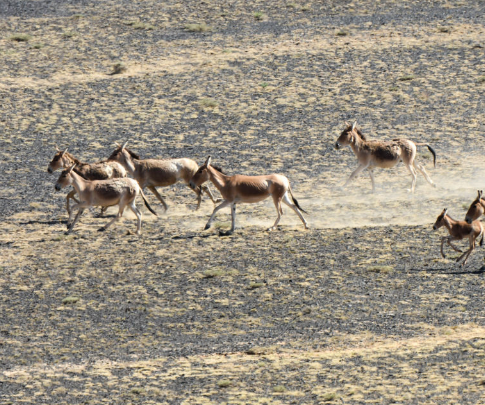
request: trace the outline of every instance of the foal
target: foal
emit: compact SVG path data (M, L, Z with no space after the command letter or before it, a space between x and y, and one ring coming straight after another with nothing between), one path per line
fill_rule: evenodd
M90 181L85 179L73 170L76 166L74 165L62 172L55 186L57 191L69 185L73 186L79 196L80 202L73 205L68 221L68 230L65 234L69 234L77 221L87 207L96 206L106 207L114 205L119 205L119 210L118 215L100 230L106 230L111 224L120 219L126 206L130 208L137 217L137 234L141 234L141 223L142 215L135 204L135 200L138 195L141 195L147 208L155 215L157 215L148 204L141 188L135 180L128 178L119 178L104 180L96 180ZM80 209L72 222L73 213L75 208Z
M205 231L210 228L216 214L219 210L227 206L231 206L232 218L232 223L230 231L221 234L231 235L235 229L236 203L255 203L264 200L270 196L272 197L278 216L273 226L267 229L269 231L274 230L279 223L282 213L281 201L283 202L294 210L304 225L307 230L308 225L301 212L305 212L299 205L292 193L289 181L285 176L278 174L274 174L258 176L252 176L240 175L228 176L224 174L218 169L211 165L211 157L209 156L205 163L199 168L189 184L194 190L209 179L220 192L224 200L220 205L215 208L205 227Z
M103 180L113 178L122 178L127 176L127 173L123 166L117 162L108 160L90 164L81 162L71 154L67 152L67 148L63 151L56 146L56 153L48 166L48 172L52 174L55 171L61 168L65 169L76 165L75 171L87 180ZM73 199L76 203L80 202L74 197L77 191L73 190L66 196L66 209L70 215L70 199ZM108 207L103 207L102 212L107 208Z
M410 191L414 193L417 177L416 170L420 172L430 184L434 186L433 182L427 174L423 166L416 162L416 146L425 145L433 155L434 159L434 165L436 165L436 154L432 147L425 143L418 143L405 139L395 139L389 142L383 141L368 140L356 126L356 121L351 125L346 122L346 127L338 139L335 146L338 150L341 146L350 145L359 162L359 166L353 172L344 185L344 187L359 174L364 170L368 169L372 184L372 191L375 192L375 186L373 172L374 167L387 168L392 168L402 160L412 177L412 182Z
M462 252L462 251L453 245L450 241L462 240L468 236L470 248L455 261L458 262L465 257L462 266L465 265L469 256L475 247L475 240L481 236L480 247L483 243L483 227L480 221L474 221L470 224L464 221L457 221L451 218L447 213L447 209L444 209L437 219L433 226L433 230L436 230L445 225L450 235L450 236L441 238L441 254L444 259L445 255L443 251L443 246L446 241L455 251Z

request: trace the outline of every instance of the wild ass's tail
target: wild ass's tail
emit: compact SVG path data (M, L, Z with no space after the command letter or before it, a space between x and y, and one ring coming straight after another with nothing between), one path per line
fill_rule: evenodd
M156 216L158 216L158 214L152 209L148 203L148 202L144 193L140 186L140 193L143 199L145 205L151 213L155 215Z
M307 214L309 213L304 210L303 210L294 196L291 189L291 186L289 186L288 189L290 193L292 200L296 207L302 212Z
M436 167L436 153L432 147L428 144L424 143L414 143L418 146L426 146L431 153L432 153L433 157L434 167Z

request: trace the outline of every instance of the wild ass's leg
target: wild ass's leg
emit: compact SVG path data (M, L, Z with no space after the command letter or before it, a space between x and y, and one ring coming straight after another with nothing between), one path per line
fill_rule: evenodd
M147 188L153 193L162 204L164 206L164 210L167 211L168 207L167 205L160 194L158 192L154 186L148 186Z
M287 192L286 192L282 199L283 203L284 203L294 210L301 220L305 227L305 229L308 229L308 225L306 221L301 213L294 203L293 204L289 197Z
M108 229L113 223L120 220L124 211L126 204L120 201L119 206L119 211L117 215L107 224L99 229L99 231L104 231Z
M456 240L458 240L452 237L447 237L447 242L450 247L451 247L456 251L462 253L460 252L464 252L462 250L458 248L450 242Z
M205 230L209 229L217 212L221 209L231 204L229 201L225 200L220 204L220 205L214 208L213 212L206 225L204 229Z
M76 190L72 190L67 194L66 199L66 209L69 215L71 214L70 203L70 201L68 200L73 199L78 205L79 201L74 197L76 194Z
M221 197L216 199L213 195L209 187L205 185L201 185L203 186L200 186L202 191L204 191L209 197L214 204L216 204L222 201Z
M364 170L367 168L368 168L369 164L359 164L359 166L352 173L343 186L344 189L348 184L351 181Z
M414 161L413 165L416 170L417 170L423 175L427 182L433 186L436 186L427 173L422 165Z
M445 256L443 248L444 248L444 243L447 241L448 237L442 237L441 242L441 249L440 249L442 257L445 258L447 257Z
M408 163L404 164L412 176L412 181L411 188L409 191L412 193L414 193L416 183L417 179L417 175L416 171L412 165Z
M74 226L84 211L85 209L84 207L80 207L76 216L68 228L67 232L66 230L66 234L67 234L71 233L74 227ZM79 206L79 204L75 204L72 209L72 211Z
M372 191L374 194L375 190L375 183L374 178L373 169L369 167L368 169L369 175L371 179L372 185Z
M236 204L234 203L232 203L231 208L231 214L232 218L231 225L231 229L228 231L221 231L219 232L220 236L225 236L232 235L234 232L235 228L236 210Z
M141 234L141 230L142 214L140 210L136 207L134 199L129 205L129 207L133 213L137 216L137 232L136 230L137 235L140 235Z
M276 220L272 227L268 228L267 231L270 231L275 230L281 218L282 213L281 202L281 197L273 194L273 196L272 194L274 204L278 215Z
M466 263L472 251L474 250L475 246L475 240L473 235L471 235L469 239L470 243L470 248L457 259L456 262L459 262L464 256L465 258L461 266L464 266Z

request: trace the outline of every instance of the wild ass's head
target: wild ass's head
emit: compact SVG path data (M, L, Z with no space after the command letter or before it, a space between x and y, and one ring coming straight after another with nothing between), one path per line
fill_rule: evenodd
M139 155L126 148L127 140L122 146L118 144L118 146L109 157L107 161L115 161L119 163L123 166L128 170L132 172L135 170L133 159L139 160L140 159Z
M76 165L77 164L73 164L71 167L63 171L59 177L55 186L56 191L60 191L63 188L67 187L67 186L72 184L73 180L71 173L75 167Z
M211 156L209 156L204 164L199 167L197 171L192 178L189 183L189 186L194 190L198 189L200 185L204 183L209 180L209 176L208 167L210 166L211 160Z
M209 156L206 161L203 165L199 167L197 171L192 178L189 183L190 187L195 190L201 186L204 183L210 179L210 175L209 171L211 168L216 170L221 173L224 173L220 167L211 165L211 156Z
M484 206L485 202L482 202L482 196L483 192L482 190L478 190L478 195L476 199L472 202L467 212L465 217L465 221L469 224L471 224L474 220L478 219L481 215L483 215L485 211L485 207Z
M49 163L47 171L51 174L60 168L63 168L67 166L68 162L68 155L66 155L67 150L68 148L67 147L64 151L60 150L56 145L56 153L53 158L51 162Z
M337 141L334 148L339 149L343 146L349 145L355 142L356 137L360 137L362 140L366 140L365 136L361 132L357 127L357 122L355 121L352 125L346 122L346 128L342 132Z
M435 223L433 226L433 230L437 230L438 229L444 225L444 219L447 214L448 209L446 207L442 212L437 218Z

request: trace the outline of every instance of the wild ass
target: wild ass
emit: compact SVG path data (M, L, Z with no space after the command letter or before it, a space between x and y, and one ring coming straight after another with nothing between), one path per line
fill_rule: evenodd
M350 145L359 162L359 166L354 171L345 183L343 188L360 173L364 170L368 169L372 184L372 191L375 192L375 185L373 171L374 167L387 168L392 168L402 161L412 176L412 182L410 191L414 193L417 177L416 170L420 172L425 178L427 182L434 186L433 182L428 175L422 165L416 162L416 146L426 145L432 154L434 159L434 166L436 166L436 154L432 147L425 143L418 143L405 139L395 139L391 141L384 141L368 140L356 126L356 121L351 125L346 122L346 127L341 134L338 139L335 146L338 150L341 146Z
M462 252L462 251L453 245L450 241L462 240L468 236L470 248L455 261L458 262L462 259L465 258L462 264L463 267L466 263L469 256L475 247L475 240L481 236L480 247L483 243L483 227L480 221L474 221L470 224L464 221L456 221L447 214L447 209L444 209L437 219L433 226L433 230L436 230L443 226L446 227L450 235L441 239L441 254L444 259L445 255L443 251L443 246L446 241L455 251Z
M476 199L472 202L467 212L465 217L465 221L469 224L470 224L477 219L482 215L485 213L485 200L482 199L483 192L482 190L478 190L478 195Z
M138 195L141 195L147 208L155 215L157 215L149 205L139 184L134 180L130 178L117 178L105 180L86 180L80 175L74 171L75 164L63 171L60 176L54 188L58 191L71 184L77 192L80 202L73 205L67 224L68 228L67 235L71 232L75 224L84 211L87 207L96 206L106 207L115 205L119 205L119 211L116 217L99 230L104 231L114 222L120 219L126 206L130 208L137 217L137 234L141 234L141 223L142 215L135 204L135 200ZM77 214L72 222L73 213L75 208L79 209Z
M300 212L305 212L300 206L294 197L288 180L285 176L278 174L255 176L238 175L230 176L225 175L219 168L211 165L211 157L209 156L206 161L198 170L190 182L190 186L194 189L209 179L220 192L224 200L220 205L215 208L205 227L205 231L210 228L216 214L219 210L227 206L231 206L232 218L232 223L230 231L220 234L232 234L235 229L236 204L241 203L255 203L264 200L272 195L273 200L278 216L273 226L267 230L275 230L283 213L281 203L283 202L294 210L304 225L306 230L309 226ZM292 201L289 199L290 194Z
M81 162L66 150L61 151L56 145L56 152L52 160L48 166L48 172L52 174L52 173L60 168L66 169L76 165L75 171L87 180L104 180L112 178L121 178L126 177L127 173L123 166L117 162L108 160L90 164ZM73 190L66 195L66 209L70 215L70 199L73 199L76 203L80 202L74 197L77 191ZM104 207L101 212L103 212L107 207Z
M146 187L154 194L164 207L165 211L169 208L162 197L158 192L156 187L166 187L181 181L188 185L191 179L198 169L198 165L194 160L186 158L170 159L140 159L139 155L126 148L127 141L125 144L117 148L111 155L109 159L120 163L133 177L139 184L142 189ZM211 199L214 204L220 200L215 200L210 190L207 186L201 186L200 189L194 190L197 194L197 209L199 209L201 202L201 192L204 191Z

